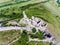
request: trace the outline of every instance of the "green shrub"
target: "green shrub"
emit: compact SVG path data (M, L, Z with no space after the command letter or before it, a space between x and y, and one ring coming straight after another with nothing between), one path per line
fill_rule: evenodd
M36 31L35 27L34 29L33 27L32 32L35 33Z

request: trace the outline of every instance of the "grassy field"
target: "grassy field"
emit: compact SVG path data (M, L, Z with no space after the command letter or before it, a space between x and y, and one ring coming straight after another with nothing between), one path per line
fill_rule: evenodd
M27 42L29 41L29 36L30 34L27 34L27 32L26 31L23 31L23 33L21 34L21 38L17 41L11 44L11 45L35 45L36 43L37 45L50 45L51 43L48 42L34 42L34 41ZM38 37L39 39L43 39L43 36L41 35L42 33L39 31L39 32L37 32L37 34L34 35L35 37ZM33 35L33 34L32 34ZM36 36L35 35L36 35ZM27 43L28 42L28 43Z
M9 0L0 0L0 3L11 1Z
M0 9L12 7L18 6L16 7L20 6L20 7L30 4L38 3L42 2L42 1L43 0L38 1L40 0L30 0L28 1L27 1L23 3L17 3L12 5L2 6L1 5ZM43 2L48 1L46 0L44 1Z
M43 33L40 31L38 31L38 32L34 34L30 34L31 38L34 38L32 39L37 38L41 40L44 39Z
M23 31L22 35L21 33L21 38L17 41L10 45L27 45L27 43L29 39L28 40L28 35L26 31Z
M23 17L22 13L22 9L21 11L20 7L9 7L11 8L1 9L0 12L0 22L4 21L5 19L5 21L8 20L19 19L19 20Z
M22 9L22 6L27 6L29 3L29 5L32 4L32 5L36 3L38 3L42 2L37 0L33 1L35 0L31 0L28 2L20 3L12 5L4 6L5 7L0 7L0 18L3 20L4 17L4 20L10 18L8 19L14 18L12 19L16 18L14 19L19 18L21 19L22 17L22 12L21 14L22 10L19 8L21 7ZM16 17L16 15L17 15L17 16Z
M27 2L31 0L11 0L9 1L8 1L0 3L0 8L13 5L20 4L24 2Z
M60 12L60 7L59 7L57 2L52 1L48 2L53 6L54 6L57 11Z
M27 44L29 45L50 45L50 43L46 42L36 42L32 41Z
M12 31L8 31L0 32L0 45L3 44L4 44L4 45L9 43L19 37L21 33L19 29L18 31L16 30L10 30Z
M31 7L29 6L33 6L40 3L35 3L37 4L31 4L20 7L21 6L17 6L6 8L0 10L0 20L2 17L2 21L4 17L4 20L11 19L17 19L17 18L21 19L23 17L22 12L24 10L27 8Z

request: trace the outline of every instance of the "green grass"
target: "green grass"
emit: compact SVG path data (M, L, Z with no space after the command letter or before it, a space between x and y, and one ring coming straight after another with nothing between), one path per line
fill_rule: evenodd
M44 37L41 31L38 31L37 33L29 35L31 36L31 38L35 39L33 38L38 38L42 40L43 38L44 40Z
M34 45L38 42L34 42L32 41L27 44L29 45Z
M26 25L28 24L19 24L19 26L24 27L28 26Z
M6 1L1 1L0 6L0 8L3 7L12 5L19 4L21 3L31 1L29 0L8 0L10 1L6 0L8 1L4 0Z
M19 7L25 6L29 4L41 3L40 2L42 1L36 0L29 0L23 3L21 2L22 3L17 3L12 5L10 4L6 6L5 5L0 7L0 9L8 8L13 7L17 6L15 7L21 6ZM46 0L44 1L42 2L44 2L48 1Z
M21 14L22 10L17 10L19 9L15 7L11 8L13 7L5 9L0 10L1 14L0 12L0 17L11 18L21 18L22 16L22 12Z
M22 9L21 11L20 7L9 7L11 8L1 9L0 12L0 20L2 17L3 22L5 20L10 20L19 19L19 20L23 17L22 13ZM1 20L0 22L2 22Z
M27 45L28 39L28 35L26 31L23 31L22 35L21 33L21 38L19 40L12 44L10 45Z
M0 32L0 44L4 43L8 43L8 40L9 42L14 40L15 39L17 38L15 37L19 37L21 33L20 30L12 30L8 31L4 31Z
M41 45L50 45L50 43L46 42L36 42L32 41L27 44L29 45L36 45L34 44Z
M0 0L0 3L11 1L9 0Z
M35 41L30 41L29 43L28 40L30 40L28 39L28 35L26 31L23 31L23 33L21 34L21 38L17 41L10 45L34 45L37 44L37 45L50 45L51 43L48 42L35 42ZM40 39L42 35L40 36L41 32L39 31L40 34L34 34L40 36ZM28 43L27 43L28 42Z
M36 31L35 27L34 29L33 27L32 32L35 33Z
M49 4L53 7L59 12L60 12L60 10L59 6L57 2L55 3L56 2L52 3L54 2L48 2L48 4ZM57 3L57 4L56 5L56 3Z
M36 0L36 1L32 0L28 2L22 3L21 4L15 4L16 5L4 6L4 7L2 7L2 8L0 7L0 18L2 18L2 21L4 19L5 20L5 19L9 19L10 20L10 19L15 19L18 18L21 19L23 16L22 16L22 12L24 9L22 9L23 7L27 6L26 8L29 8L32 5L33 6L33 5L36 5L35 3L41 3L40 2ZM28 4L29 4L29 5ZM31 4L31 5L30 4ZM29 6L30 5L30 6ZM29 6L29 7L28 7Z

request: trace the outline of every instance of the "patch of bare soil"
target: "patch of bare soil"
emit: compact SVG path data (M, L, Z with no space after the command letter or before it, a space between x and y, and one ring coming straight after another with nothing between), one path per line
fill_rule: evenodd
M60 35L58 34L58 30L51 24L48 23L47 28L50 32L56 39L56 40L60 42Z

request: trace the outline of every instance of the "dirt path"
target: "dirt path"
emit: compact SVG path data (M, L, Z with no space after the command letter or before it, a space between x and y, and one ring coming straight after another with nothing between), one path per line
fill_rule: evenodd
M10 45L19 40L19 38L22 38L20 37L8 44L9 45Z

